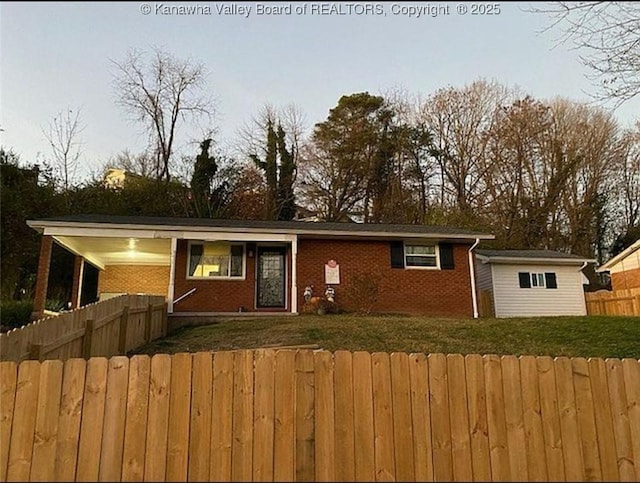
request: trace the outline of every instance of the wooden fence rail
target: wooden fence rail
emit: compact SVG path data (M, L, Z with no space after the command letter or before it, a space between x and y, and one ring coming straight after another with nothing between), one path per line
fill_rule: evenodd
M462 355L348 352L261 349L226 352L104 358L13 362L0 362L2 386L0 413L0 481L352 481L356 480L483 481L638 481L640 477L640 361L633 359L603 359Z
M626 289L628 290L608 291L601 291L590 293L586 293L585 297L588 315L613 315L640 316L640 289Z
M64 360L75 357L81 357L121 355L159 337L166 335L167 327L166 301L160 296L124 295L83 307L79 309L56 316L46 318L0 335L0 360L20 361L26 359L59 359Z

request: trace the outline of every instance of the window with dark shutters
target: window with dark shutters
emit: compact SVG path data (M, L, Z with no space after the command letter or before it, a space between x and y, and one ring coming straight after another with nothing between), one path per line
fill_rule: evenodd
M546 272L545 275L546 288L549 289L557 289L557 283L556 274L552 272Z
M519 280L519 284L520 288L531 288L531 280L529 272L519 272L518 274Z
M440 267L442 269L450 270L454 269L454 263L453 244L443 243L439 245Z
M404 268L404 245L402 241L391 241L390 246L391 268Z

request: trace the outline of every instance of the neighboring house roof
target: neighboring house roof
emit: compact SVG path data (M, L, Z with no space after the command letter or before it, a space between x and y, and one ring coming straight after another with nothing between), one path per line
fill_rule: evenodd
M605 263L595 271L600 272L608 271L615 267L618 264L622 262L627 258L631 256L640 250L640 239L639 239L614 257Z
M476 250L477 257L484 263L489 263L530 264L535 263L552 264L563 264L561 265L572 264L579 265L588 262L596 262L596 259L589 259L578 255L568 254L561 252L549 250L499 250L480 249Z
M121 216L93 215L73 215L71 216L59 217L27 221L28 225L41 232L48 228L56 227L77 228L96 228L147 229L159 231L168 231L188 229L202 231L225 231L267 233L282 233L312 235L327 235L377 237L386 236L416 238L423 237L447 239L494 239L493 235L453 227L418 225L380 224L345 223L290 221L243 220L190 218Z

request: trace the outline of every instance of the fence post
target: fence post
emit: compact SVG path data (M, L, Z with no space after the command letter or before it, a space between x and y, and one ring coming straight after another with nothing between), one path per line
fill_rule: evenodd
M122 355L126 354L127 333L128 325L129 306L127 305L123 308L120 320L119 341L118 349L120 354Z
M633 309L632 315L640 316L640 295L636 295L633 299L632 301Z
M166 337L168 330L168 306L166 302L167 301L165 301L162 308L162 337Z
M606 304L604 299L602 298L601 298L598 300L600 309L600 315L607 315Z
M147 343L151 341L151 330L153 315L153 304L149 302L147 309L145 320L145 342Z
M44 355L42 351L43 345L43 344L39 343L41 344L31 344L30 351L30 356L29 358L33 360L43 361L44 359Z
M83 358L88 359L91 357L93 342L94 331L94 327L95 321L92 319L88 319L85 324L85 332L83 340Z

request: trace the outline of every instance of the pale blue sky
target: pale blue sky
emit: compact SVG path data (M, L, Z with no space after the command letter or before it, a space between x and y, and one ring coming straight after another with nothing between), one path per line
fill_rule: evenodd
M549 20L543 16L526 12L529 2L500 3L501 14L492 16L457 15L455 2L413 2L417 5L449 5L450 16L411 18L391 13L391 3L384 6L385 15L287 15L268 17L255 15L255 4L249 18L217 14L217 6L252 5L248 2L187 2L211 8L212 15L180 16L157 15L154 10L161 2L146 2L153 11L147 16L139 11L144 2L0 3L0 105L1 145L15 150L25 162L47 159L50 151L41 130L57 112L69 107L81 106L85 131L82 175L104 164L110 157L126 149L136 153L144 149L147 139L140 134L140 127L128 122L122 110L115 104L111 81L113 69L109 59L123 59L128 49L162 46L174 55L202 62L210 72L207 85L217 100L216 125L221 145L233 141L239 128L267 102L279 106L295 102L305 113L309 127L323 120L342 95L365 91L377 94L395 86L425 96L444 86L463 86L481 77L516 87L540 99L562 96L578 101L588 101L585 92L592 88L576 52L568 45L554 46L559 31L540 33ZM624 127L640 118L640 98L619 107L615 114ZM309 5L320 2L291 2L292 6ZM184 132L180 142L184 143L190 133ZM274 2L269 5L288 5L288 2Z

